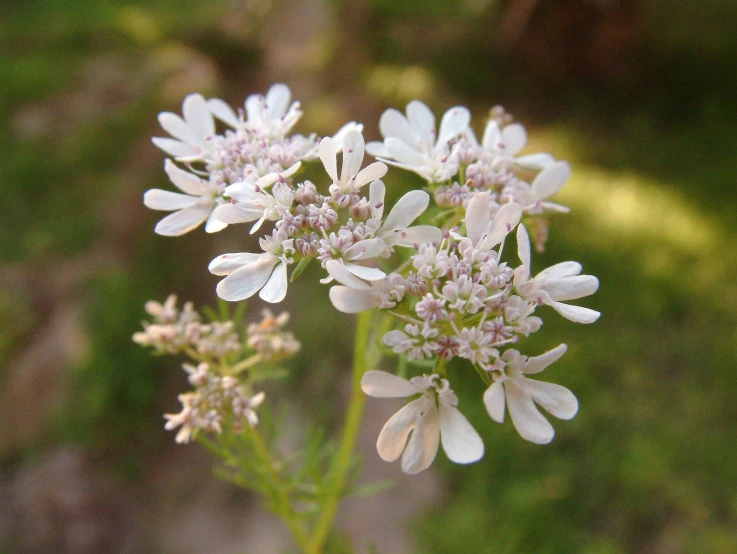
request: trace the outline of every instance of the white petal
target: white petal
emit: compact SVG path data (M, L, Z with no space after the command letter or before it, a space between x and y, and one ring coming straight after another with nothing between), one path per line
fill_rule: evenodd
M159 114L158 119L163 129L169 133L173 137L191 145L203 146L204 142L201 137L197 137L181 117L171 112L163 112Z
M374 162L359 172L355 177L355 186L360 187L382 177L387 173L388 169L387 165L381 162Z
M522 215L522 207L515 203L511 202L502 206L492 221L490 228L486 236L479 245L479 249L487 250L503 242L508 234L518 225Z
M475 247L486 232L489 226L490 221L489 192L482 192L474 195L469 202L466 211L465 220L467 236L472 242Z
M574 394L568 389L560 385L525 378L520 380L520 384L523 389L535 402L541 406L552 415L561 419L568 420L573 418L578 411L578 402Z
M430 197L425 191L418 190L414 190L407 193L397 201L378 232L381 233L397 229L403 229L407 227L425 211L429 203Z
M406 111L408 120L415 133L431 148L435 142L435 118L431 110L423 103L417 100L413 100L407 106Z
M168 154L177 158L194 156L200 154L201 150L200 148L175 139L158 137L153 137L152 142L159 148Z
M563 278L579 275L582 270L581 264L571 261L566 262L562 262L554 265L542 271L535 277L536 279L543 278L546 280L562 279Z
M359 279L351 273L345 265L335 260L328 260L326 263L326 269L331 277L342 284L358 290L371 290L371 286Z
M227 224L235 224L254 221L263 216L263 210L254 210L242 209L236 204L227 203L217 207L214 212L216 217L221 221Z
M580 275L578 276L568 277L560 279L548 279L543 288L548 294L552 300L559 301L571 300L591 295L598 289L599 282L596 277L588 275Z
M398 345L409 340L407 335L401 330L393 330L386 333L382 338L382 342L387 346L393 347Z
M383 137L387 139L391 137L416 149L420 148L418 139L406 117L400 111L393 109L388 109L381 116L379 122L379 128ZM387 146L386 139L383 145Z
M440 436L443 448L449 459L455 463L466 464L475 462L482 458L484 453L484 445L480 436L462 413L455 407L441 403L439 407Z
M359 123L355 122L349 122L341 127L332 137L334 141L336 148L338 152L342 151L343 147L343 141L346 134L351 131L363 132L363 125Z
M524 225L519 224L517 233L518 255L521 262L524 267L529 268L531 263L531 256L529 236Z
M379 256L385 250L386 246L383 240L377 237L377 238L366 239L355 243L345 251L343 256L345 260L355 261L356 260L365 260L375 258Z
M420 153L401 140L393 137L390 137L385 140L385 145L390 154L390 157L399 162L412 167L420 167L425 165L425 157Z
M524 374L536 374L540 372L562 357L567 350L567 344L562 344L557 347L535 357L530 357L522 370Z
M199 198L193 196L157 189L151 189L144 194L143 200L146 207L155 210L171 211L184 209L197 203Z
M395 246L412 247L416 244L429 244L435 242L439 242L442 238L442 231L436 227L425 225L421 225L399 230L395 230L389 235L384 235L383 237L387 245Z
M273 172L260 177L255 183L255 187L265 188L269 187L280 179L280 177L285 178L289 177L296 173L302 165L300 160L282 172Z
M470 120L470 113L467 108L460 106L456 106L447 111L442 118L438 135L437 144L441 145L455 138L459 135L469 126Z
M176 164L169 159L166 159L164 168L172 183L186 193L196 196L200 196L206 193L208 189L201 179L195 175L178 167Z
M219 297L228 301L238 301L243 300L252 296L265 285L271 275L274 266L279 260L272 256L261 256L259 259L234 271L224 279L218 283L216 290Z
M544 201L539 204L546 211L560 213L570 213L571 209L568 207L556 203Z
M337 162L335 145L333 139L329 137L324 137L320 142L318 148L319 156L329 176L336 182L338 181L337 172Z
M538 444L547 444L554 438L554 430L552 426L538 410L531 397L526 394L512 379L508 379L504 383L509 413L515 427L522 438L531 442Z
M599 312L583 307L566 304L554 301L546 302L546 303L555 309L560 314L571 321L584 324L589 324L594 322L599 318L600 314Z
M364 374L361 381L361 387L364 393L370 396L378 398L401 398L412 396L418 392L414 386L407 380L383 371L371 370Z
M501 133L497 121L493 120L489 120L485 128L482 143L483 147L489 149L494 150L498 149L501 138Z
M351 131L345 134L343 144L343 161L341 169L341 182L346 183L357 175L361 167L363 161L365 144L364 139L361 133L357 131Z
M416 474L428 468L436 456L439 444L440 435L438 410L434 399L424 396L416 401L421 403L421 408L417 418L417 422L402 457L401 466L403 471L408 474Z
M268 281L261 290L259 296L265 301L271 303L277 303L282 301L286 295L288 282L287 279L287 264L282 261L279 265L277 265Z
M571 170L570 165L566 162L557 162L542 170L534 180L531 186L531 192L534 197L539 200L545 199L551 196L560 190L570 178L571 174Z
M363 266L351 263L346 263L345 266L348 271L357 277L370 281L377 281L385 278L386 274L382 270L375 268Z
M504 421L505 409L505 394L503 385L501 381L497 381L492 384L485 392L483 396L483 401L490 417L496 422L501 423Z
M522 168L534 170L541 170L555 162L555 158L549 154L545 153L538 153L520 157L515 159L515 164L522 167Z
M390 157L390 154L383 142L372 141L372 142L367 143L365 148L367 153L372 156L377 157L381 157L385 158Z
M381 220L384 211L385 185L381 180L377 180L370 183L369 196L369 201L375 218Z
M344 313L358 313L376 307L379 303L378 297L371 291L360 291L347 286L332 286L329 292L330 299L334 307L338 310Z
M166 236L179 236L192 230L198 226L208 218L213 207L213 204L195 204L172 214L159 221L155 228L155 233Z
M226 228L228 224L218 219L216 215L215 211L213 211L206 222L205 227L205 231L208 233L215 233L220 231Z
M422 400L426 397L422 397L407 404L390 418L383 427L379 435L377 442L377 450L381 458L386 461L392 462L399 458L405 447L407 440L409 434L415 426L420 413L423 407Z
M527 143L527 134L523 126L517 123L513 123L504 127L502 131L502 140L505 145L505 153L512 156L524 148Z
M264 100L262 96L257 94L249 95L245 102L245 106L247 114L247 121L252 124L256 123L260 123L264 121Z
M190 94L185 99L183 103L183 115L187 125L202 144L204 144L204 139L210 137L214 134L215 130L214 122L208 106L207 102L203 96L199 94Z
M277 120L285 114L290 103L291 95L289 88L286 85L278 83L270 87L266 95L266 110L271 120Z
M232 108L222 100L217 98L214 98L207 101L210 112L217 118L232 127L235 128L239 127L240 123L238 117Z
M228 253L219 256L212 260L207 269L213 274L222 276L230 274L241 267L257 262L264 254L248 253Z

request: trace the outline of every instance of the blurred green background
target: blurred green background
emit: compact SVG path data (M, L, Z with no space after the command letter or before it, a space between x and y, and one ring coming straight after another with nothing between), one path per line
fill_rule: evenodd
M538 269L573 258L601 280L601 290L585 304L604 313L595 326L576 326L549 312L543 330L524 346L531 355L566 341L570 351L546 378L571 388L581 401L580 414L571 422L555 422L557 437L547 448L524 443L509 424L495 425L484 413L476 380L454 381L465 413L485 438L487 455L471 467L452 466L441 454L428 475L413 479L380 462L408 503L403 534L393 542L389 532L349 506L341 523L361 551L373 540L380 552L460 553L737 553L737 231L735 181L737 172L737 4L732 0L451 0L439 3L404 0L257 0L35 1L7 0L0 5L0 135L6 150L0 192L0 552L118 553L275 552L284 545L281 528L257 509L253 498L214 481L210 459L196 447L176 447L162 428L161 412L175 410L186 381L175 360L151 357L129 340L143 317L143 302L174 292L199 304L214 304L216 279L205 268L215 254L254 247L239 228L211 237L199 230L176 240L152 234L160 214L147 211L140 201L145 189L166 186L162 155L148 138L161 133L155 115L164 109L179 112L182 98L192 91L223 97L233 105L279 81L288 83L306 111L298 131L328 134L350 119L364 122L367 139L376 139L380 112L420 97L439 114L457 102L471 107L478 132L491 105L502 104L529 128L532 151L546 151L573 164L574 178L558 197L573 213L553 220L548 251L532 260ZM307 345L292 378L272 390L271 399L288 407L297 436L307 415L335 427L336 404L315 398L342 398L341 374L349 364L351 318L326 309L328 295L302 278L286 301L297 336ZM395 195L420 181L393 169L386 180ZM365 466L378 465L372 442L384 419L368 422ZM391 510L398 493L380 493L369 501L377 512Z

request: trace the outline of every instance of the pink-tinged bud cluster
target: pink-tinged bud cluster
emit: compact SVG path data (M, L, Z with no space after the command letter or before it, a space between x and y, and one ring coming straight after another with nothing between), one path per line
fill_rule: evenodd
M289 320L289 312L284 312L276 317L266 308L263 312L263 319L258 323L249 324L247 346L252 349L265 361L277 361L294 355L300 350L301 346L292 333L284 330Z
M177 354L190 347L203 356L220 358L239 353L243 347L238 334L233 331L233 322L217 322L203 323L201 315L193 309L192 302L186 302L180 311L176 305L176 295L170 295L163 304L153 301L146 303L146 310L153 318L153 322L143 322L144 331L133 334L133 341L142 346L152 347L159 353Z
M200 431L220 434L227 423L236 432L243 432L245 425L254 426L259 422L255 409L263 402L265 396L263 392L251 397L236 378L231 376L222 376L214 373L208 363L201 363L196 366L183 364L185 370L189 375L189 382L196 390L178 396L183 409L178 414L166 414L166 430L179 429L175 439L177 443L188 443Z

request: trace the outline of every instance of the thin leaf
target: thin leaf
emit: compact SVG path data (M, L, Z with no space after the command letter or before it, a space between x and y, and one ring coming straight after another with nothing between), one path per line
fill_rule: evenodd
M294 282L302 273L314 258L312 257L305 257L300 260L297 264L295 268L292 272L290 279L290 282Z

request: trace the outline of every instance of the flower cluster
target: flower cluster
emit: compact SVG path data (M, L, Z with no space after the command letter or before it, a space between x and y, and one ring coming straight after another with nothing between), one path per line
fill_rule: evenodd
M144 202L150 209L175 212L160 221L155 228L160 235L176 236L186 233L206 222L205 230L210 233L219 231L227 226L227 221L217 216L214 209L227 205L228 199L224 194L228 186L236 184L265 188L277 181L279 175L290 170L295 172L301 161L314 159L317 155L317 138L314 134L307 137L289 133L302 114L299 103L290 103L291 93L285 85L278 84L271 87L266 96L254 95L247 97L244 109L238 110L238 114L220 99L206 100L201 94L192 94L186 97L182 107L183 117L167 112L159 114L159 123L173 138L153 138L154 144L186 166L189 171L182 169L170 160L166 161L165 168L170 180L182 193L153 189L145 193ZM336 133L335 140L340 146L344 134L351 129L362 130L360 125L349 123ZM222 134L216 134L216 119L229 128Z
M186 354L195 364L183 364L193 391L178 395L183 407L179 414L166 414L166 430L180 429L176 437L177 443L186 443L200 430L211 433L221 433L225 425L235 432L243 432L246 423L254 427L258 422L256 409L264 399L264 392L252 396L250 392L254 383L269 377L268 373L259 375L259 364L266 362L277 362L295 355L302 346L285 327L289 320L289 313L283 312L277 316L265 309L261 321L244 326L231 320L203 322L203 318L193 307L191 302L186 302L181 310L177 306L177 298L172 293L163 304L153 301L147 302L145 308L152 318L152 322L143 322L144 331L134 333L133 340L141 346L152 347L159 354Z
M380 130L384 138L384 142L372 142L367 145L368 152L389 164L415 172L427 180L438 206L449 208L465 208L475 193L489 191L492 215L506 203L517 203L527 217L540 216L552 212L567 212L569 208L550 202L549 198L563 187L570 177L570 166L565 162L557 162L550 154L542 153L517 156L527 146L527 133L522 125L512 122L512 117L500 107L492 109L480 144L470 126L470 113L465 107L457 106L447 111L441 120L440 129L436 132L434 115L423 102L413 101L408 104L405 115L394 109L386 110L380 120ZM547 238L547 220L536 217L537 245L541 250Z
M598 289L598 280L594 276L580 275L582 267L573 261L558 264L530 277L530 244L525 227L519 224L523 209L516 203L504 204L492 218L489 192L475 194L468 205L465 216L466 235L461 235L456 231L447 233L441 242L420 246L418 253L411 257L412 267L405 277L395 274L385 280L381 298L395 298L400 300L387 307L385 300L380 301L377 287L342 275L341 284L332 288L330 296L336 309L347 312L356 312L373 307L386 307L404 323L403 327L386 333L382 342L409 360L433 358L445 361L457 357L465 359L488 375L493 383L483 398L488 412L495 421L503 421L506 394L512 421L522 437L536 443L550 443L554 434L552 427L534 406L533 400L558 418L569 419L575 415L578 405L571 392L560 386L528 379L522 375L541 371L565 352L565 344L537 358L526 359L516 350L500 350L540 329L542 321L535 313L538 307L548 305L572 322L593 323L600 314L590 309L565 303L591 294ZM505 238L517 226L518 255L521 265L514 269L501 260ZM398 380L383 377L381 392L374 394L371 387L363 389L372 396L405 396L391 393L388 388L396 386L396 392L410 390ZM424 447L435 453L437 438L431 433ZM410 472L414 467L403 459L403 470ZM473 433L463 432L468 441L474 442ZM442 405L442 397L436 388L438 406ZM391 419L384 431L397 424ZM450 459L456 461L445 447Z
M182 394L178 397L183 406L182 411L177 414L165 414L166 421L165 430L180 428L175 439L177 443L187 443L200 430L213 433L221 433L227 421L234 432L242 432L246 425L257 426L258 420L255 410L264 400L265 394L262 392L254 396L249 396L236 378L232 376L221 376L212 371L209 363L200 363L196 367L189 364L183 364L184 369L189 375L189 382L196 389L192 392Z
M564 387L527 378L562 357L566 344L532 358L512 348L542 327L541 313L549 307L573 322L593 323L600 313L568 302L593 294L598 289L597 277L582 274L582 266L575 262L561 262L532 276L530 230L539 251L548 237L547 214L569 211L549 199L570 179L570 165L544 153L520 155L527 143L527 132L501 108L493 108L480 143L470 126L470 110L458 105L443 115L438 130L431 110L419 101L410 102L405 114L390 108L378 122L384 141L365 144L360 124L348 123L333 138L289 134L302 112L285 85L274 85L265 96L251 95L238 114L220 100L191 95L184 100L182 117L164 112L158 119L173 138L154 138L155 144L177 159L164 164L170 179L184 194L153 189L143 199L149 208L175 211L157 224L158 234L179 236L207 220L205 231L213 232L233 224L250 223L250 234L259 233L260 252L224 253L210 262L209 272L222 277L216 292L223 300L240 301L258 294L265 302L278 303L286 297L291 266L294 280L312 259L319 262L333 307L348 314L377 308L396 324L382 336L383 344L400 357L434 366L433 372L407 380L375 369L364 374L361 388L371 396L411 399L383 428L376 446L383 460L402 459L402 470L411 474L428 468L441 444L451 461L470 464L484 456L483 441L457 407L459 400L451 389L445 363L460 357L475 368L485 383L484 404L491 418L502 423L506 410L523 439L542 444L551 441L555 431L536 406L561 419L571 419L579 409L575 396ZM237 339L227 340L232 327L210 327L205 334L190 307L178 312L170 301L147 308L156 320L134 339L165 352L177 352L189 345L199 354L236 350ZM252 324L242 342L255 354L235 367L240 371L258 362L295 354L300 344L284 329L288 315L274 317L268 310L259 324ZM230 382L228 372L202 384L213 389L183 396L184 412L170 418L168 426L180 426L186 438L185 413L207 419ZM387 164L415 172L427 181L427 190L410 190L385 212ZM326 172L314 182L297 178L303 163L319 159ZM517 257L505 255L504 244L511 233L516 235ZM429 208L434 199L433 225L415 224ZM209 424L202 420L195 426L218 432L219 418ZM365 151L379 159L363 168ZM216 119L229 128L222 134L215 134ZM207 367L191 375L209 375Z

